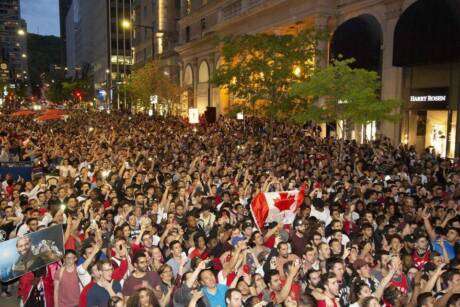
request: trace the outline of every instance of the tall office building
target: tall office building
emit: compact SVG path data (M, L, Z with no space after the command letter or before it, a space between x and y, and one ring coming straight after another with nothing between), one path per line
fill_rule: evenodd
M130 73L133 62L133 33L131 28L123 27L123 21L133 20L133 0L102 0L98 1L86 0L73 0L66 17L67 63L69 74L87 76L93 79L95 90L105 90L108 94L111 93L112 101L116 106L125 102L124 93L118 93L118 89L126 76Z
M59 7L60 27L60 35L63 40L65 40L66 34L66 24L65 20L72 3L72 0L59 0Z
M27 29L26 22L21 19L20 10L20 0L0 0L0 53L1 51L0 68L1 72L0 75L1 81L13 84L27 80L27 48L26 33Z
M155 48L155 38L154 34L155 28L155 1L151 0L139 0L134 3L133 12L133 28L134 66L137 67L143 66L147 62L153 59Z
M66 36L67 32L66 27L66 17L71 6L72 2L72 0L59 0L59 7L60 27L60 35L62 40L64 44L64 49L62 50L62 54L61 59L62 57L63 65L66 61Z

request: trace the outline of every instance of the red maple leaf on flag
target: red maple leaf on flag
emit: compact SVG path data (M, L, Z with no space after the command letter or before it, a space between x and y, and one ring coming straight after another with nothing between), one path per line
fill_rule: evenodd
M279 194L279 198L275 199L274 202L275 207L276 207L281 211L286 211L290 210L290 207L295 203L296 199L295 200L295 195L289 195L288 193L284 192L280 192Z

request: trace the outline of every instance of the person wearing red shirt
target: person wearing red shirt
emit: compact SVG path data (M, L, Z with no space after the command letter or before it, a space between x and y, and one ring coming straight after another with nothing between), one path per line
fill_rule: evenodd
M338 307L340 306L338 298L339 292L339 288L338 281L336 276L334 272L330 272L323 275L322 280L323 287L324 293L324 300L318 300L317 303L317 307L322 307L331 306Z
M270 297L273 302L280 304L285 301L290 294L291 294L292 288L293 283L299 271L300 267L299 262L294 262L289 267L286 280L284 281L284 285L280 277L279 272L275 270L271 270L266 277L266 282L269 286L270 293Z

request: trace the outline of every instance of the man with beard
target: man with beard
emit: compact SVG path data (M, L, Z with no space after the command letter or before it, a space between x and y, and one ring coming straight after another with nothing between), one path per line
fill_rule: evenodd
M422 235L418 237L416 241L414 250L411 257L415 267L419 270L423 269L426 263L430 262L430 256L431 254L429 249L428 240L426 236Z
M33 255L31 248L31 242L29 237L25 236L17 239L16 245L17 251L20 256L12 268L11 276L12 278L17 277L32 270L40 268L46 264L45 260L39 255Z
M320 285L321 279L321 271L319 270L311 269L307 271L306 276L307 282L307 286L304 292L311 295L314 291L317 291Z
M125 296L132 296L138 289L143 288L150 288L155 289L160 283L160 278L157 272L148 271L148 263L147 258L144 251L138 251L134 256L133 260L133 264L135 269L131 276L127 278L123 285L122 294Z
M298 261L296 261L287 269L288 273L285 275L287 276L284 282L284 285L279 273L275 270L271 270L264 278L269 287L271 300L276 304L281 304L287 299L291 292L291 288L295 280L300 268L300 265Z
M307 246L308 240L304 235L306 231L306 226L303 220L297 218L294 222L294 232L291 237L292 247L292 252L296 255L300 257L304 254Z
M290 261L296 262L299 261L299 257L289 252L289 248L288 243L284 242L280 242L277 247L278 255L278 257L276 257L276 268L279 273L281 278L285 280L286 277L283 270L284 264Z
M332 272L331 272L324 274L322 277L322 285L324 292L324 296L325 296L323 300L318 300L317 303L317 307L321 307L332 306L337 307L341 306L338 299L339 293L339 286L338 281L336 275ZM347 305L342 305L345 306Z

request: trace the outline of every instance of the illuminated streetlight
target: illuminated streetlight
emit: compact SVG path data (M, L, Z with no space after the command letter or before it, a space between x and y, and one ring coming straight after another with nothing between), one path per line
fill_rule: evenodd
M19 29L17 32L18 35L21 36L25 36L26 35L26 31L25 33L24 29Z
M131 22L127 19L123 19L121 22L121 24L122 28L126 29L130 29L132 26Z
M293 74L297 77L300 77L301 75L301 68L299 66L295 66L293 70Z
M24 52L21 56L23 57L21 58L27 58L27 56Z

